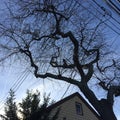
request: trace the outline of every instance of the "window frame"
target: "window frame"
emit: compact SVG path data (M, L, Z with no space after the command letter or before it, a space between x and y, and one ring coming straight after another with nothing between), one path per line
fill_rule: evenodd
M76 114L79 115L83 116L83 111L82 104L78 102L75 102L75 104Z

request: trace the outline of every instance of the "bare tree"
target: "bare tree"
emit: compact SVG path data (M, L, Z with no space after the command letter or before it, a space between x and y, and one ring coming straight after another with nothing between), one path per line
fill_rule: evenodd
M120 67L119 62L109 50L108 52L108 46L105 42L104 31L103 27L104 23L107 19L108 15L100 16L96 11L94 15L89 12L93 10L85 1L69 0L20 0L11 0L7 6L9 11L3 21L1 20L0 28L1 42L0 40L1 58L1 62L7 60L11 57L15 59L18 58L26 63L30 63L30 65L36 78L41 78L45 79L50 78L67 82L74 85L80 89L85 96L98 112L103 120L116 120L113 110L114 98L120 95L119 77L119 71ZM107 92L106 98L99 100L96 95L91 89L88 83L92 80L96 81L97 85L99 86ZM99 21L95 17L99 15Z

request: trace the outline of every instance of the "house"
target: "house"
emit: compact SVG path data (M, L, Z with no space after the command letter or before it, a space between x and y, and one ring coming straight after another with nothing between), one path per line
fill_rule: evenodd
M96 113L94 109L88 104L78 92L75 93L57 102L49 107L49 108L51 111L51 112L50 116L54 115L58 109L59 107L60 109L58 116L58 119L56 120L101 120L100 116Z

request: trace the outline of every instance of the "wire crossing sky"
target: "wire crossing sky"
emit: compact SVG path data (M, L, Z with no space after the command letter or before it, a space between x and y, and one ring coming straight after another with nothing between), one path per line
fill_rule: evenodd
M32 74L32 72L29 68L24 70L21 73L20 69L23 69L20 65L16 63L12 68L12 64L10 68L8 65L6 69L5 67L6 74L2 69L3 69L1 66L1 70L0 75L1 73L0 82L0 88L2 92L1 91L0 104L0 109L4 108L3 107L3 104L5 100L8 95L9 89L11 89L11 88L15 91L17 95L16 96L18 101L24 96L26 89L39 89L42 93L47 91L48 94L50 92L52 97L57 100L62 98L74 92L74 91L78 91L78 89L71 85L63 82L56 82L51 79L44 81L44 79L39 80L41 79L36 80L36 79ZM96 15L94 11L90 11L90 9L85 5L87 4L81 4L79 0L76 0L77 4L78 2L78 7L81 7L87 11L96 18L97 18L98 21L101 21L103 22L106 28L107 28L106 33L107 37L110 38L111 38L108 42L111 46L112 50L116 50L116 52L120 53L120 46L119 48L120 40L119 42L120 36L120 24L119 7L117 4L110 0L103 1L99 0L87 0L87 3L91 6L93 10L97 11L100 15L100 16L99 16ZM120 97L118 97L117 99L116 97L115 107L114 107L118 120L120 120L120 108L118 108L118 103L120 106ZM2 0L0 5L1 9L0 10L0 14L4 15L5 13L5 11L3 12L4 7L6 7L6 0ZM100 98L105 94L104 91L102 91L97 95L99 99ZM104 18L104 21L102 21L101 16ZM96 92L96 90L100 91L97 87L95 90ZM74 24L71 20L71 24L74 25L75 23ZM55 94L57 93L61 93L59 95ZM117 1L118 5L120 1ZM61 90L62 88L62 92Z

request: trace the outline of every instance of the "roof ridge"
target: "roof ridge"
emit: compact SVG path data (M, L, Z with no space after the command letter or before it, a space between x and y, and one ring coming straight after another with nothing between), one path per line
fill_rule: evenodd
M95 109L94 107L92 108L91 105L83 98L83 96L81 96L79 92L76 92L58 101L59 101L51 105L48 108L50 110L54 109L56 107L60 105L68 100L74 97L74 96L78 96L80 100L80 98L84 104L91 110L91 111L98 119L101 120L100 116L98 114L94 109ZM94 108L94 109L93 108Z

